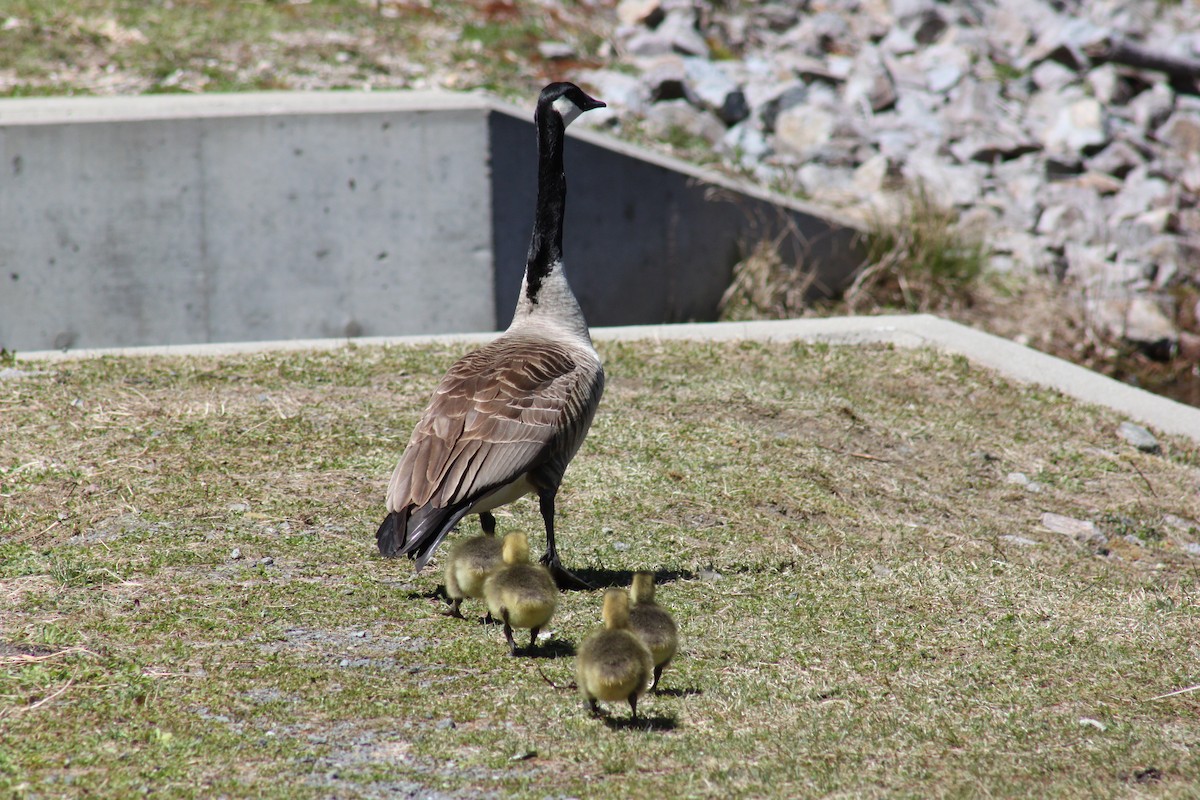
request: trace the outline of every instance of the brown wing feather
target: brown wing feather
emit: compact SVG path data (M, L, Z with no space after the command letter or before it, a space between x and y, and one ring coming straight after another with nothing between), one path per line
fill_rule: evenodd
M441 382L414 432L389 484L387 506L390 511L429 504L440 508L456 504L508 483L545 462L549 448L566 433L570 440L581 440L591 416L589 412L597 380L598 365L582 363L565 347L543 339L503 337L455 362Z

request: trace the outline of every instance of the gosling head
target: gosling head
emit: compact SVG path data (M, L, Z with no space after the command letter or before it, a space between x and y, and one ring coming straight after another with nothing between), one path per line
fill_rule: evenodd
M633 604L650 603L654 602L655 594L655 582L653 573L647 572L638 572L634 574L630 593Z
M606 629L620 629L629 627L630 616L629 611L630 606L628 593L625 589L611 588L606 590L603 599L602 616Z
M527 533L519 531L506 534L502 547L502 558L505 564L510 565L530 563L530 550Z

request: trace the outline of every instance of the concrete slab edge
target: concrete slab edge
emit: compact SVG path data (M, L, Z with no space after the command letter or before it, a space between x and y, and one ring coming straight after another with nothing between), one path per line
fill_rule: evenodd
M1182 435L1200 443L1200 410L1115 380L1000 337L930 315L896 315L890 316L819 318L770 321L652 325L592 329L596 341L674 340L724 341L735 340L774 341L801 341L834 345L890 344L906 348L928 347L961 356L1019 382L1047 387L1070 397L1110 408L1161 433ZM382 337L209 344L18 353L18 362L50 362L106 356L213 356L307 350L333 350L348 347L481 343L491 340L496 332L429 336Z

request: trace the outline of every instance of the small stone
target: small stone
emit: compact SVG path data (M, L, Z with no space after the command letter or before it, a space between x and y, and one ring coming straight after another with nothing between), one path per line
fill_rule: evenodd
M832 138L838 119L831 111L805 105L792 107L780 113L775 121L776 144L783 150L794 153L801 158L809 156Z
M264 566L270 566L274 564L273 558L268 556L261 559L260 563Z
M551 61L572 59L577 57L577 52L573 46L564 42L544 41L537 44L539 54L543 59Z
M1181 545L1181 549L1187 554L1200 557L1200 543L1188 542Z
M617 5L616 14L620 23L627 26L644 25L651 27L657 26L663 18L662 0L622 0Z
M1161 453L1161 447L1157 439L1146 428L1126 420L1120 424L1117 430L1118 436L1127 443L1146 453L1157 454Z
M1041 133L1041 139L1047 150L1062 153L1076 153L1105 144L1108 138L1103 107L1093 98L1083 98L1069 103L1061 107L1050 123Z
M629 550L630 548L629 544L622 542L614 542L612 545L613 549L619 552L624 552Z
M438 721L435 726L437 730L451 730L456 728L456 725L452 718L445 718Z
M1160 127L1155 132L1155 137L1160 141L1179 151L1184 154L1200 154L1200 114L1192 112L1176 112Z
M703 569L698 573L701 580L708 582L715 582L721 580L724 576L715 570L709 569Z
M1107 537L1090 521L1081 520L1051 512L1044 512L1041 517L1041 524L1050 531L1071 537L1081 543L1097 546L1101 546L1107 543Z
M351 663L349 659L340 659L339 666L345 668L349 667Z
M232 560L239 560L242 558L242 554L240 548L233 548L228 557Z

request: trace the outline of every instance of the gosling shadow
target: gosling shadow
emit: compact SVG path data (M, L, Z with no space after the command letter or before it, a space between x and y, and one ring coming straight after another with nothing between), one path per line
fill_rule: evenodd
M648 716L642 715L635 719L627 716L617 717L607 716L603 718L604 723L610 730L629 730L653 732L667 732L675 730L678 726L677 718L670 716Z

